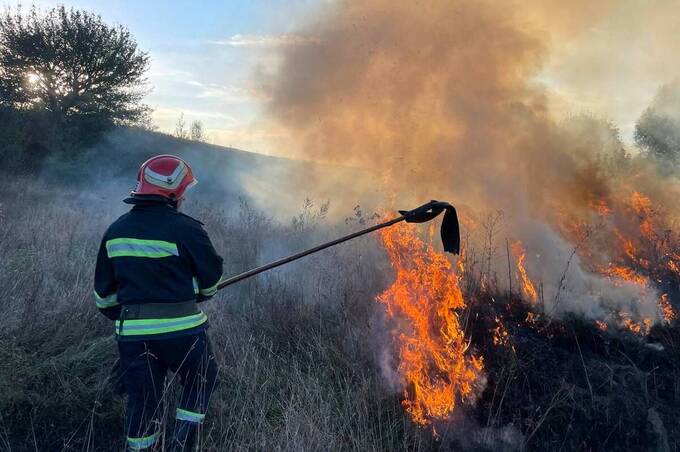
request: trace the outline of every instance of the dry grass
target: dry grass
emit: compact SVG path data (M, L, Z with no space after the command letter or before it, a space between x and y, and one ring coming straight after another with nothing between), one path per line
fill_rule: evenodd
M436 425L439 437L414 426L402 410L398 390L387 387L379 365L390 336L375 296L392 281L388 263L373 237L365 237L231 287L206 304L212 325L209 331L221 368L221 383L213 399L201 436L203 450L358 450L679 450L680 438L677 415L680 410L680 326L655 327L647 340L600 332L591 322L576 318L526 322L528 307L514 295L497 288L500 276L493 273L488 263L504 250L504 237L497 237L499 215L489 217L487 232L479 241L466 236L466 271L463 286L470 308L460 314L473 350L484 356L487 385L474 407L459 407L454 420ZM117 356L110 323L96 312L91 295L92 266L100 237L107 225L127 207L94 197L79 197L65 189L56 192L33 181L4 179L0 192L0 305L0 450L123 450L124 399L114 393L108 376ZM325 209L306 203L290 224L279 224L244 203L229 211L194 204L191 213L204 220L217 248L225 257L225 274L233 274L357 227L363 220L358 216L338 227L325 220ZM492 333L498 317L510 334L505 345L493 344ZM164 433L172 430L173 397L165 405ZM646 341L662 345L663 351L646 345Z
M221 383L214 397L201 437L204 450L427 450L433 445L430 433L415 428L402 412L398 395L384 386L374 355L381 349L375 342L385 337L373 297L384 281L369 262L378 251L370 239L350 244L228 289L209 302L210 333L221 368ZM97 313L91 295L94 256L103 230L126 207L79 198L65 190L57 194L37 184L20 180L1 186L0 247L0 313L3 319L0 343L0 450L123 450L123 401L113 393L108 377L117 356L109 322ZM317 225L323 221L324 211L309 204L290 226L277 224L242 203L237 212L222 212L197 206L194 213L205 221L218 250L225 256L225 274L232 274L320 239L324 235ZM172 416L166 416L168 433Z

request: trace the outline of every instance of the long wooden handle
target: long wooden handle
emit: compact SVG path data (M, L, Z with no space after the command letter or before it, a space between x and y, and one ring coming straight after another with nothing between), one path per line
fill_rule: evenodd
M221 289L258 274L283 265L309 255L330 247L377 230L393 225L406 219L403 215L391 220L368 228L339 238L319 245L310 249L298 253L252 269L229 278L221 280L216 288Z

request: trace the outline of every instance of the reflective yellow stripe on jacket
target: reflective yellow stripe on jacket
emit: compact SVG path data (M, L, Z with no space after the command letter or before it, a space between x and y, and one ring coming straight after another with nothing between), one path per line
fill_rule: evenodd
M148 240L129 238L118 238L106 241L107 254L109 258L124 257L162 258L172 256L179 256L179 252L175 243L158 240Z
M137 319L123 320L123 324L121 329L121 320L115 321L116 333L121 336L132 336L151 335L181 331L196 327L201 325L207 321L206 313L200 312L199 313L177 318L149 319Z
M204 289L200 289L199 286L198 280L194 277L192 281L194 289L194 293L198 295L198 294L202 295L206 297L211 297L216 294L218 290L218 286L221 280L221 278L214 286Z

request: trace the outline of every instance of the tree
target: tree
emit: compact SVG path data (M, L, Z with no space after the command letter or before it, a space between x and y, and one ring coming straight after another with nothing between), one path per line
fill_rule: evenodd
M186 122L184 118L184 113L180 113L180 115L177 121L175 128L175 136L180 139L188 139L189 137L189 133L186 128Z
M136 41L124 26L110 26L102 22L101 18L91 13L69 9L60 6L43 13L34 7L25 16L20 9L14 12L8 10L0 16L0 106L7 106L19 110L44 110L63 120L82 119L97 125L137 123L147 118L149 109L140 102L146 93L143 87L149 62L148 54L139 50Z
M666 116L655 114L653 110L648 109L642 115L636 125L635 133L634 137L637 144L645 151L657 159L669 163L677 163L680 159L680 123Z
M190 132L190 139L196 141L205 141L206 138L202 122L200 120L196 120L191 123Z
M680 80L662 87L652 103L637 120L634 137L636 142L641 149L657 159L661 163L680 164Z

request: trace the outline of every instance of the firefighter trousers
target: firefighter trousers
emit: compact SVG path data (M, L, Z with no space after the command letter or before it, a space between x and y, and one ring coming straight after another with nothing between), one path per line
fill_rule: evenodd
M166 374L169 369L182 385L182 395L175 414L176 420L176 432L180 430L193 436L204 419L209 399L217 383L217 368L209 340L204 332L171 338L155 340L125 341L118 342L124 386L128 395L126 419L126 431L128 446L133 450L142 450L152 447L159 435L159 428L166 402L164 393Z

